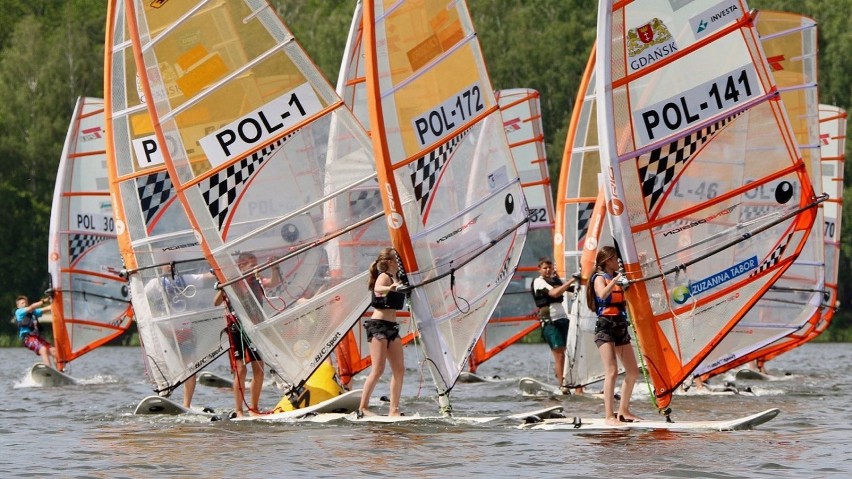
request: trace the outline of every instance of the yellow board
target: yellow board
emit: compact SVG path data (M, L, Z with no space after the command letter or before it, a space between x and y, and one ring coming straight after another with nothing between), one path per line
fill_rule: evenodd
M283 397L275 407L273 412L285 412L317 404L337 396L341 395L344 391L335 378L336 370L329 361L324 361L311 377L307 380L302 394L299 396L295 406L291 402L288 396Z

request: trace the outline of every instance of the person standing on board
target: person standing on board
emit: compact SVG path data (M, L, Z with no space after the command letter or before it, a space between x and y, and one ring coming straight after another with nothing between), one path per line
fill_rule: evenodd
M198 311L202 306L205 295L199 293L208 290L215 282L215 276L209 273L174 273L170 270L163 270L160 275L151 279L145 286L144 291L154 316L170 316L189 311ZM196 353L196 339L192 324L187 318L172 322L173 330L181 360L185 362L192 361ZM182 406L190 410L197 383L197 378L194 373L183 382L184 388Z
M264 414L259 410L259 403L263 385L264 375L264 364L257 349L243 332L239 322L230 309L228 304L226 316L232 367L234 374L233 391L235 403L234 417L244 417L243 405L247 405L249 416L256 416ZM257 275L251 275L246 278L249 288L262 306L265 299L265 288L278 286L281 278L275 265L272 278L261 278ZM239 254L237 262L240 269L244 274L253 270L258 266L257 258L252 252L244 252ZM252 368L252 378L249 386L250 398L248 405L245 400L245 382L248 363ZM219 306L225 299L224 291L220 290L215 299L214 303Z
M369 408L370 397L379 379L384 372L386 361L391 365L391 371L389 416L400 416L399 406L404 374L404 362L402 346L396 312L404 307L405 295L397 290L404 285L397 278L399 267L397 261L397 253L391 248L382 249L377 258L371 265L368 286L372 296L371 305L374 309L371 318L364 323L368 338L372 368L364 385L358 413L359 417L376 415Z
M587 303L589 308L596 312L598 318L595 329L595 342L601 355L605 373L604 387L603 391L606 423L610 425L616 425L620 422L633 422L641 419L629 412L629 404L635 382L639 374L636 357L630 342L624 290L627 284L622 273L618 271L619 267L617 252L613 246L603 246L596 255L595 271L590 280L590 286L587 290ZM617 415L613 407L615 383L618 375L618 362L619 358L626 373L621 388L621 396Z
M62 371L64 365L56 364L56 349L45 339L40 334L38 326L38 318L42 316L43 312L47 305L49 300L45 299L29 305L28 296L20 295L16 298L16 304L17 308L15 312L16 324L19 330L19 337L25 346L41 357L43 363L51 368L55 364L57 370Z
M567 313L563 305L564 295L567 291L573 291L574 277L565 283L556 275L552 260L544 257L539 259L538 265L540 276L534 279L532 289L535 303L539 308L539 319L541 323L542 335L553 353L556 382L558 386L563 387L565 355L569 322Z

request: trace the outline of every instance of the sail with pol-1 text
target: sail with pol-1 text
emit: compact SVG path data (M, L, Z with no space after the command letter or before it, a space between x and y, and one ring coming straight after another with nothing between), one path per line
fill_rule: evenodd
M344 254L335 246L387 234L370 144L364 131L267 2L259 0L230 0L215 2L135 2L129 15L134 52L145 68L139 84L153 98L151 116L158 140L169 144L162 157L203 249L242 326L286 393L296 394L366 309L368 302L367 273L375 253L351 248Z

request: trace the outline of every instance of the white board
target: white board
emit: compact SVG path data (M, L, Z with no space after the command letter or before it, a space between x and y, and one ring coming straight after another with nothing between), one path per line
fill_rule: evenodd
M77 380L70 376L42 363L35 363L30 369L28 373L35 385L46 387L72 385L77 384Z
M357 411L360 404L362 390L356 389L345 393L314 405L290 411L256 416L247 416L230 419L236 421L256 420L271 421L277 421L296 420L317 415L321 415L342 416Z
M205 412L193 409L189 409L184 407L180 404L168 398L157 396L149 396L140 401L134 412L135 415L168 415L191 414L201 415L213 417L213 412Z
M340 420L345 420L349 422L368 423L387 423L438 422L450 424L480 424L503 421L522 422L532 420L541 420L558 417L562 417L563 406L553 406L510 415L500 416L427 416L417 413L404 416L387 416L381 415L358 417L355 413L334 415L330 414L323 414L307 419L312 422L330 422Z
M537 422L529 422L518 426L523 429L546 430L583 431L598 430L625 430L629 429L652 430L726 431L751 429L772 419L781 411L775 407L759 413L739 418L726 420L683 421L671 422L645 420L627 423L623 422L616 425L607 425L603 418L579 418L547 419Z

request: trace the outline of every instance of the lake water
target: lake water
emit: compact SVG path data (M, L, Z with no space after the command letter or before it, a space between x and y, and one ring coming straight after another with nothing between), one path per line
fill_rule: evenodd
M766 478L852 477L852 344L807 344L767 364L776 381L736 382L740 388L750 386L759 396L681 396L673 400L674 420L727 419L777 407L783 412L775 419L750 431L724 432L662 432L620 431L591 433L519 430L510 422L479 426L427 423L388 425L341 423L328 424L211 422L199 416L132 416L135 405L152 391L142 372L141 349L128 347L100 348L71 364L70 374L83 380L81 385L43 389L27 385L22 379L37 357L23 348L0 349L2 402L0 406L1 477L126 478L156 477L255 478L421 477L426 478L478 477L501 478L579 477ZM532 399L520 396L516 380L524 375L546 379L551 369L549 352L544 344L514 345L481 367L479 373L513 379L501 382L457 385L452 394L456 415L510 414L552 405L564 405L567 416L601 416L602 401L590 398ZM406 348L407 371L402 411L433 415L437 412L427 369L420 370L415 348ZM229 391L198 386L193 404L225 409L233 405ZM655 417L654 406L647 400L635 400L633 411L647 418ZM265 388L261 407L272 408L279 398L273 385ZM220 358L209 369L227 377L227 362ZM388 394L388 384L383 380L375 394Z

